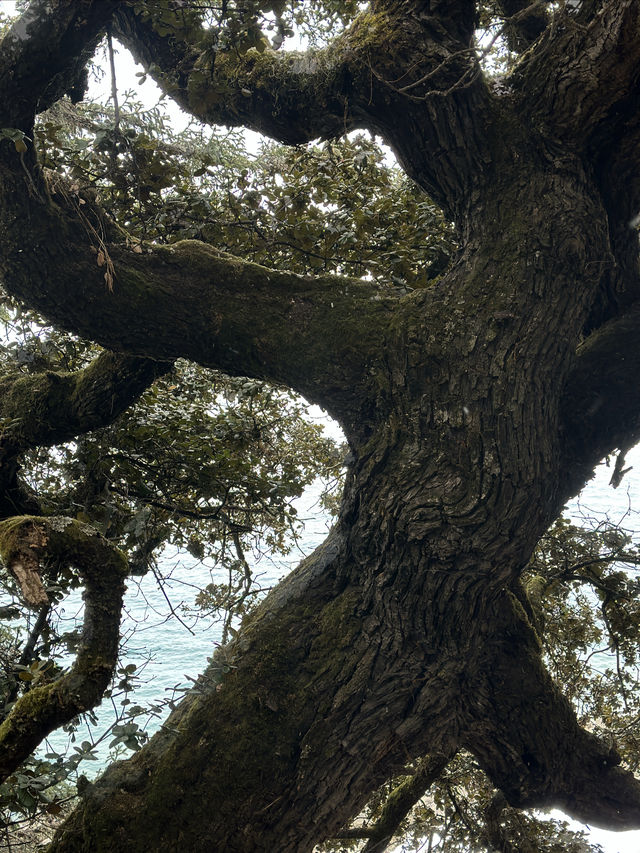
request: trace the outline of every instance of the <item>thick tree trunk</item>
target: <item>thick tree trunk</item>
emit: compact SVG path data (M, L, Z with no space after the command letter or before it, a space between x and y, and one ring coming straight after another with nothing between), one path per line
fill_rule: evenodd
M568 160L549 174L548 164L506 176L469 225L469 246L453 272L457 286L413 293L386 351L386 371L376 374L377 409L364 396L359 403L368 420L345 423L354 454L339 524L325 544L268 597L235 642L219 653L200 684L147 747L128 762L113 767L89 791L50 849L56 853L76 851L307 851L346 824L381 783L410 760L433 751L449 752L462 745L471 750L514 805L558 804L594 820L595 780L616 786L615 756L579 728L573 713L542 669L538 639L528 620L516 579L541 534L560 509L558 415L562 387L599 272L590 261L608 254L608 239L598 198L576 162ZM600 819L615 825L615 810L602 805ZM588 271L576 292L576 268Z

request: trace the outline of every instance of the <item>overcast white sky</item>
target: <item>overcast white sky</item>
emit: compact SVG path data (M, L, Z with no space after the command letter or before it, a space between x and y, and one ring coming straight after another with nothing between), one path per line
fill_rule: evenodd
M142 66L136 66L128 52L118 45L116 72L119 91L131 88L136 88L142 101L148 106L154 105L160 97L160 92L149 77L141 87L135 75L136 71L143 71ZM572 822L576 829L587 829L592 842L600 844L606 853L638 853L640 849L640 830L621 833L608 832L595 828L591 828ZM91 82L91 96L106 101L111 97L111 82L107 74L101 82ZM176 130L184 128L189 119L176 105L169 105L169 111ZM13 14L15 10L15 0L0 0L0 10L6 14ZM635 460L634 473L638 484L636 489L640 494L640 451L634 451ZM566 817L558 812L554 812L557 817ZM255 140L259 138L257 134L251 133ZM632 459L629 464L634 464ZM640 501L636 505L640 507Z

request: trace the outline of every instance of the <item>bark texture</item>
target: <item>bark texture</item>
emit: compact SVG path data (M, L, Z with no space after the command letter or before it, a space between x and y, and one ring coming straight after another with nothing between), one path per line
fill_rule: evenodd
M142 17L130 3L111 3L120 35L177 101L207 121L244 124L296 143L362 126L382 135L409 174L455 219L463 246L456 263L434 288L406 293L340 278L309 280L251 265L196 243L131 252L125 237L92 208L115 269L113 293L106 287L73 193L61 183L48 186L36 167L7 146L0 158L0 271L9 289L58 322L117 350L156 359L182 355L224 370L283 382L326 406L344 427L353 453L339 521L326 542L266 598L231 645L219 651L198 685L143 751L106 771L52 842L54 853L125 851L305 852L346 825L383 781L423 755L470 749L510 806L559 806L580 819L617 830L640 826L640 783L620 766L616 752L579 727L575 714L543 668L539 643L518 579L539 537L603 455L637 437L640 400L635 392L617 394L637 373L638 237L628 221L637 199L638 0L609 0L556 14L549 27L541 15L518 17L525 4L499 3L531 47L503 81L485 80L473 48L476 4L377 0L327 49L307 55L215 53L193 19L168 37L157 24L152 3ZM66 1L64 20L91 21L101 3ZM67 50L64 34L53 25L52 45ZM74 50L79 57L94 35L87 31ZM22 106L13 120L28 131Z

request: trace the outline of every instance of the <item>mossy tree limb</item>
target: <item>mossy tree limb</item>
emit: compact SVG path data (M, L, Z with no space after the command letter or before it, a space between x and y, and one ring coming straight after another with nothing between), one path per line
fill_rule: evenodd
M111 678L116 663L119 645L119 625L127 562L123 554L91 528L72 519L61 517L27 517L13 517L0 523L0 555L9 569L16 563L31 565L33 573L44 559L55 559L77 568L85 582L85 611L80 644L75 661L68 672L49 684L36 686L17 700L0 726L0 781L6 779L33 751L47 734L98 703Z
M486 137L483 122L491 123L489 100L472 45L475 19L474 4L467 0L424 11L423 4L401 0L379 0L357 18L345 32L325 48L296 53L269 50L240 52L233 46L226 52L215 51L203 33L195 53L192 33L186 32L182 39L180 25L168 36L166 32L166 9L159 12L165 28L159 27L152 7L143 18L124 6L116 15L118 35L145 67L154 64L149 73L184 109L206 122L249 127L286 143L299 144L318 138L336 138L355 128L366 128L385 137L411 176L447 210L454 193L471 180L471 158L474 170L482 169L490 157L482 148ZM458 157L458 145L442 146L441 140L448 136L466 140L466 156ZM411 124L425 145L415 145L399 128ZM467 108L454 111L444 109L452 96ZM468 111L475 119L462 128L461 117ZM388 43L397 44L393 57L389 57ZM181 74L175 74L176 62Z
M0 376L0 420L5 424L0 439L1 446L17 453L33 448L63 443L78 435L108 424L133 403L148 386L171 367L170 363L112 353L105 350L86 367L71 374L51 371L37 374L11 373Z
M157 378L170 368L170 364L136 357L104 352L86 367L73 373L46 372L34 374L8 372L0 378L0 518L23 514L40 514L37 496L19 478L19 456L29 449L63 443L78 435L110 423L133 402Z
M381 347L392 310L405 291L355 279L330 276L312 278L266 268L221 252L204 243L188 240L168 246L130 247L126 242L110 243L108 250L114 265L115 276L112 291L105 284L103 267L97 264L95 246L67 193L52 193L52 202L28 198L28 186L21 171L4 172L5 195L0 200L0 209L11 197L22 196L25 218L6 211L0 229L6 245L0 263L8 287L58 324L114 349L164 362L182 356L235 375L244 375L286 384L340 416L357 417L342 390L369 382L371 366L385 357ZM16 196L8 192L9 184L14 183ZM91 204L82 206L83 218Z

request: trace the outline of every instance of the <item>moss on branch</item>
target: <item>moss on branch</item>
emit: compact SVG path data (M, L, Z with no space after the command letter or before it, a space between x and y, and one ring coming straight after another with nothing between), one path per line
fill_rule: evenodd
M17 561L28 562L35 573L44 559L52 559L77 568L85 582L85 612L81 641L76 659L70 670L52 683L35 687L18 699L0 726L0 781L4 780L25 760L46 735L78 714L89 709L98 703L111 678L116 663L119 643L119 627L124 581L128 566L126 557L92 528L73 519L60 517L45 518L25 516L11 518L0 523L0 555L9 568Z
M110 423L136 399L154 380L171 368L169 363L103 352L87 367L73 373L48 371L36 374L10 373L0 377L0 420L3 424L1 439L3 445L17 452L36 447L62 443L77 435Z

